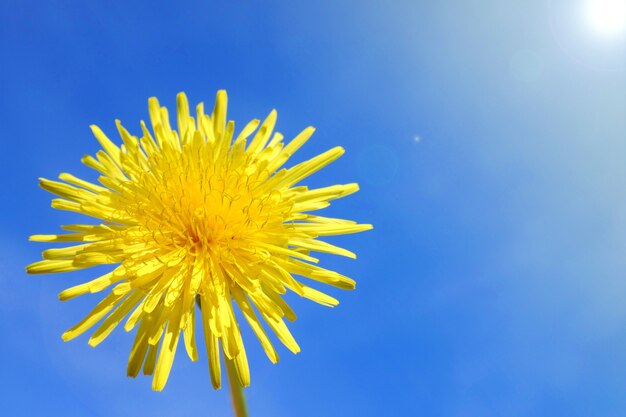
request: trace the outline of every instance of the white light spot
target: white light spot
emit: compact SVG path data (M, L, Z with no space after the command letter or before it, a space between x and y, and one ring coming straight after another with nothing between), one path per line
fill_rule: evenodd
M588 0L585 6L584 12L585 18L594 31L601 35L608 36L617 36L626 33L626 0Z
M421 137L419 135L415 135L413 139L415 141L413 142L419 143L421 141Z

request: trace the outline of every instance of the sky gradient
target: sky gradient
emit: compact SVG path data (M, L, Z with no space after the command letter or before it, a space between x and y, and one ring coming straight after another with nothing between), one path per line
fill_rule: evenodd
M119 328L97 349L89 348L86 336L65 344L59 335L83 317L102 296L91 294L61 304L56 294L95 275L94 269L62 275L26 276L24 266L38 259L45 245L26 241L29 234L57 232L59 225L81 221L81 217L48 208L51 195L37 187L37 177L53 178L66 171L93 181L97 175L79 163L82 156L99 150L88 126L95 123L117 141L114 119L119 118L134 135L140 132L139 121L148 119L147 98L155 96L173 111L177 92L185 90L192 104L203 101L210 107L219 88L229 92L229 117L239 125L278 109L277 129L289 139L310 124L318 130L292 163L341 144L346 155L306 183L313 186L359 182L361 191L326 208L326 214L374 224L374 231L330 240L358 253L358 260L322 256L325 266L357 279L357 291L329 290L342 304L331 310L291 295L287 297L299 317L290 327L303 350L296 356L279 346L280 363L271 365L248 326L242 326L251 366L252 386L246 390L251 416L569 416L625 416L626 402L626 35L608 37L592 31L581 16L583 1L540 1L346 2L188 2L42 2L7 0L0 4L1 81L0 120L2 131L0 161L4 174L0 228L0 316L2 375L0 398L4 415L173 416L225 416L231 413L227 390L212 391L205 354L194 365L180 349L165 391L152 393L148 377L126 378L125 367L133 337Z

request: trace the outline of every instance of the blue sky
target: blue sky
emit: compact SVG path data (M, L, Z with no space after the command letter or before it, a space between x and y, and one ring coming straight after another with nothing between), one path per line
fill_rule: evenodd
M137 134L140 119L147 119L147 98L153 95L173 109L177 92L186 91L191 101L211 103L218 88L229 90L230 117L241 124L278 108L278 129L288 137L310 124L318 131L298 156L305 159L336 145L345 146L346 156L310 180L311 186L359 181L362 191L328 208L328 213L375 224L373 232L333 239L359 254L358 261L323 257L326 266L358 279L355 292L332 291L342 304L330 310L289 295L299 318L291 327L303 350L297 357L280 348L281 362L272 366L249 330L244 330L252 371L252 386L246 390L252 416L361 416L404 415L437 416L623 416L626 411L626 81L625 34L610 36L592 31L582 13L584 1L373 2L188 2L39 2L7 0L0 5L1 78L0 123L2 130L0 164L4 169L0 226L0 317L2 374L0 398L5 415L173 416L231 415L227 390L212 391L205 356L195 365L179 354L164 393L150 392L150 378L127 379L124 368L133 338L119 329L97 349L89 348L86 337L64 344L59 335L86 314L100 297L87 296L61 304L56 293L91 277L94 271L52 276L26 276L23 266L37 259L44 245L27 242L30 233L50 233L79 218L49 209L50 196L37 187L37 179L68 171L92 180L96 178L78 159L98 149L88 127L93 122L114 137L116 117Z

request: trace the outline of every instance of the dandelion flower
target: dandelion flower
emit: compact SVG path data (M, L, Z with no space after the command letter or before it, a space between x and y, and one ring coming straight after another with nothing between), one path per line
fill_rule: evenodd
M280 132L273 133L277 112L273 110L263 122L252 120L235 136L234 122L226 120L227 92L219 90L212 114L206 114L202 103L197 106L195 119L190 115L187 97L182 93L177 96L177 131L171 127L167 110L154 97L148 101L152 131L141 121L142 137L133 136L116 120L122 143L119 147L96 126L90 127L102 147L95 157L85 156L81 161L100 174L97 185L63 172L57 181L41 179L40 186L59 197L52 200L52 208L79 213L98 219L98 224L73 224L60 227L67 233L30 236L32 241L69 243L73 245L43 251L43 259L26 267L31 274L67 272L110 263L112 271L85 283L70 288L58 294L61 301L111 288L109 292L85 318L61 336L67 342L100 323L88 341L91 346L99 345L123 320L126 332L137 328L126 373L135 378L142 367L145 375L153 375L153 390L162 390L167 382L181 334L189 359L197 361L196 320L202 323L212 385L217 389L221 385L220 350L232 363L241 386L248 386L250 378L248 363L234 308L239 309L259 340L270 361L276 363L279 359L262 323L268 326L288 349L296 354L300 348L283 320L293 321L297 316L281 296L289 290L324 306L337 306L338 300L299 281L299 276L343 289L354 289L354 280L320 266L312 251L356 258L352 252L317 239L326 236L368 231L372 226L310 213L329 206L330 201L357 192L357 183L312 189L300 184L302 180L339 158L345 151L339 146L287 169L284 164L311 136L315 130L309 126L286 145Z

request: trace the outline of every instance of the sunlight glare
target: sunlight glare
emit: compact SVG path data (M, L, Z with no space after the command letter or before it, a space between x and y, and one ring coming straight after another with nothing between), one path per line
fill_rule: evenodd
M618 36L626 33L626 0L589 0L586 4L584 11L585 18L590 26L599 34L607 36Z

